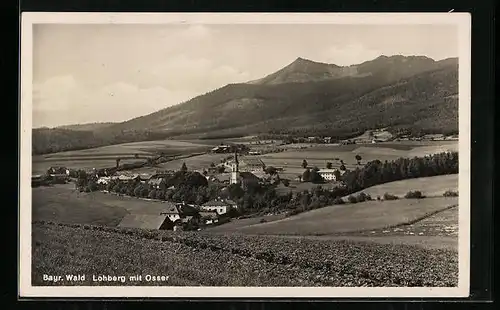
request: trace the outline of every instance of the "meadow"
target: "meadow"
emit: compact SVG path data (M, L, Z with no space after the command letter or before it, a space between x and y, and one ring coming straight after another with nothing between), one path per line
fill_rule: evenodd
M122 157L121 164L144 160L144 158L154 156L161 153L167 156L171 157L184 155L192 153L198 153L207 151L213 146L213 142L209 141L194 141L163 140L159 141L147 141L121 144L81 150L55 153L33 156L32 160L33 164L32 167L33 173L42 173L52 166L64 166L75 169L84 169L112 167L116 165L116 159ZM134 158L137 154L140 158L138 159Z
M408 191L420 191L427 197L431 197L442 196L446 191L450 190L458 193L458 186L459 174L451 174L449 175L442 175L438 176L417 178L391 182L373 186L359 192L352 194L355 196L362 192L369 195L375 200L378 196L383 197L384 193L387 193L403 198ZM348 197L343 197L346 202Z
M341 240L316 240L304 238L297 239L268 236L218 235L199 233L139 230L74 224L70 225L36 222L33 227L32 255L33 259L32 276L32 285L109 285L222 286L323 286L348 287L417 286L452 287L458 283L458 254L454 251L439 249L426 249L414 246L382 244ZM114 276L151 275L169 276L168 280L160 282L91 282L92 276L101 274ZM86 274L86 280L81 282L42 282L42 274Z
M32 189L32 217L33 221L52 221L64 223L75 223L99 225L114 226L118 225L125 215L130 213L147 214L152 214L157 215L166 208L165 203L153 201L140 200L132 197L118 196L109 193L97 192L84 193L74 189L74 184L66 184L64 185L57 185L50 187L38 187Z
M434 213L448 208L458 203L458 197L436 197L421 199L402 199L390 201L378 201L374 200L353 204L336 205L313 210L279 220L255 224L238 226L225 224L211 229L212 232L235 232L247 234L270 235L335 235L352 234L401 225L415 221Z

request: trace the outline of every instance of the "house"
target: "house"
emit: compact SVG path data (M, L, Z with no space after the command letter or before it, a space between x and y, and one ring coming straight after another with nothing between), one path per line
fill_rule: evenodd
M60 166L53 166L55 167L50 167L47 172L47 174L52 175L59 174L57 175L64 174L65 174L69 176L70 172L70 171L68 168Z
M231 161L226 162L226 166L232 170L233 167L237 163L238 167L238 171L255 172L264 170L266 166L264 162L259 158L252 157L248 157L238 158L237 155L231 160ZM236 163L235 161L235 157L238 162Z
M117 176L119 177L117 179L121 181L125 182L133 180L140 180L140 176L138 174L122 173L121 174Z
M320 169L318 172L319 175L323 177L326 181L338 181L336 176L337 170L338 169ZM342 174L340 170L338 172L340 176Z
M231 208L237 209L238 208L237 204L233 201L228 199L224 199L218 198L207 202L199 208L203 211L214 211L218 213L216 214L222 215L228 213Z
M169 230L173 228L173 221L170 220L167 215L162 215L140 214L127 214L122 220L118 226L124 228L136 228L156 230Z
M227 153L231 151L231 147L228 145L220 145L211 149L212 152L215 153Z
M97 184L107 185L111 180L111 177L101 177L97 180Z
M153 175L144 173L139 175L139 180L140 178L141 183L146 183L151 179Z
M166 185L167 178L172 175L165 173L158 173L160 174L155 174L150 177L147 182L147 184L156 189L157 189L161 188L165 183Z
M192 206L182 203L171 203L167 202L167 206L166 207L160 214L168 217L174 223L178 221L182 222L182 220L191 217L199 217L198 210Z

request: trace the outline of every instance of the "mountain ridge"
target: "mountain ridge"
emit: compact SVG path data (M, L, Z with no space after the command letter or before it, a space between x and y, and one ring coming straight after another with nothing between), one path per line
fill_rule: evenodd
M352 66L341 66L316 62L299 57L284 67L260 79L244 83L228 84L179 104L165 108L153 113L103 127L93 132L100 141L123 141L137 135L137 139L194 135L208 137L221 133L233 132L243 135L277 132L285 134L301 134L319 132L338 137L349 136L363 130L386 127L396 130L403 128L410 130L458 131L458 58L449 58L437 61L425 56L383 56Z

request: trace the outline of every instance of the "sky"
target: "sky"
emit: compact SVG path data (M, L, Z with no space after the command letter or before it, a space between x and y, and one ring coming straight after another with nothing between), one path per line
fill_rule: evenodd
M39 24L33 26L33 127L52 127L70 124L98 122L117 122L148 114L182 102L230 83L245 82L261 78L282 68L300 57L319 62L332 63L338 65L350 65L373 59L381 55L423 55L437 60L458 56L458 33L455 25L320 25L304 24L252 25L248 24L230 25L173 25L87 24L80 25L58 24Z

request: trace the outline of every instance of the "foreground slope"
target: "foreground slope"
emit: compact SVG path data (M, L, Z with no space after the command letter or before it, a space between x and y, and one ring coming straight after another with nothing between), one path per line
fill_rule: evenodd
M373 243L323 240L297 239L263 236L214 235L193 233L149 231L75 225L56 225L48 223L35 223L33 227L32 268L32 285L99 285L118 286L122 285L183 286L353 286L383 287L388 286L432 286L449 287L456 286L458 281L458 256L456 251L440 250L429 250L417 247L400 245L385 245ZM61 281L54 283L41 281L43 274L59 275L84 274L86 279L80 282ZM124 276L124 282L92 282L93 275ZM153 282L145 280L147 275L164 276L169 280ZM133 275L142 275L143 281L139 282L128 279Z

